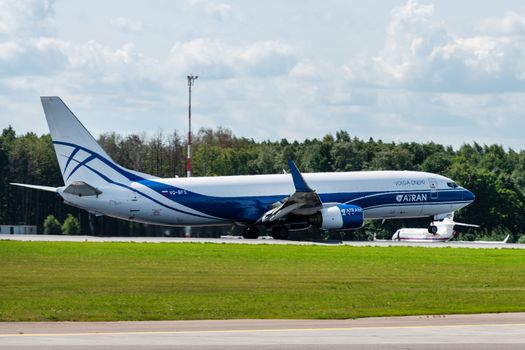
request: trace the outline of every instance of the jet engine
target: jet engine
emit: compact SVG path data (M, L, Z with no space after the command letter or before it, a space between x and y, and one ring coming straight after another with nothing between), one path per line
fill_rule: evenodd
M363 214L363 210L360 206L345 204L340 204L322 209L310 218L310 224L325 230L336 229L357 229L361 227L364 221Z

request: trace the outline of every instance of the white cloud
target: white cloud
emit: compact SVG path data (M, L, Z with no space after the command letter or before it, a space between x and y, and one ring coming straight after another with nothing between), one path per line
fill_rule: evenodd
M286 75L294 67L298 60L293 48L278 41L262 41L260 42L256 42L248 46L234 49L234 55L238 57L237 59L244 71L256 75L265 76Z
M211 79L222 79L232 77L235 69L234 58L232 55L231 50L222 43L218 41L202 39L197 39L189 42L180 42L175 44L170 51L168 60L169 64L176 71L199 74L204 75Z
M309 62L302 62L302 61L297 63L289 73L289 76L293 78L304 79L318 79L320 75L318 70L316 66L313 64Z
M204 0L188 0L187 2L190 6L202 10L206 16L220 22L225 22L231 20L239 20L241 17L240 13L236 10L234 8L231 4L214 1Z
M129 33L138 33L142 32L143 28L143 24L140 20L136 20L124 17L118 17L111 20L111 24L120 30Z
M17 36L38 35L49 32L49 26L52 21L54 0L0 0L0 34Z
M170 67L179 72L189 72L204 75L210 79L227 79L239 75L271 76L286 75L295 65L298 59L293 48L276 41L263 41L244 46L233 46L217 40L197 39L192 41L175 44L170 51L169 60Z
M206 13L216 19L222 22L223 22L232 17L235 13L232 6L228 4L222 3L209 3L204 7Z
M462 65L465 71L471 71L476 74L491 76L497 78L504 68L503 64L507 54L512 50L512 42L507 38L503 37L477 36L476 37L460 38L462 37L455 38L444 44L435 48L429 57L432 62L446 63Z
M16 42L10 41L6 42L0 43L0 60L4 61L11 61L18 56L23 52L23 50Z
M499 34L516 34L521 35L525 33L525 16L519 14L509 10L503 18L494 18L488 19L482 22L480 26L481 31L487 32L491 32Z
M446 34L443 29L441 24L432 21L434 10L434 5L421 5L414 1L408 1L405 6L395 8L391 13L391 17L390 22L387 28L387 33L384 47L381 53L377 56L372 58L376 70L394 81L403 81L413 79L413 74L422 69L421 65L424 64L424 58L431 52L434 45L443 41Z
M357 64L353 64L346 67L349 79L366 85L421 90L475 93L494 91L506 91L525 90L525 31L519 39L499 33L486 33L473 36L464 36L450 32L444 23L434 19L434 5L423 5L411 0L403 6L396 8L392 11L383 50L377 55ZM515 35L524 17L513 15L498 22L494 19L492 23L498 23L504 33L511 30ZM357 66L354 70L349 66Z
M134 45L131 43L124 44L122 47L115 50L103 45L96 41L91 40L86 43L81 45L77 45L73 47L69 54L69 58L72 68L78 69L81 68L87 68L93 71L99 71L106 70L109 68L116 68L134 63L142 58L142 54L136 50Z
M68 44L62 40L51 37L54 12L54 1L21 0L17 1L0 0L0 71L4 77L12 77L18 75L41 75L62 70L67 62L67 58L65 54Z
M67 64L67 56L66 52L69 44L61 40L47 37L39 37L37 38L32 38L16 41L8 41L0 44L0 70L5 76L24 75L40 75L54 73L63 69Z

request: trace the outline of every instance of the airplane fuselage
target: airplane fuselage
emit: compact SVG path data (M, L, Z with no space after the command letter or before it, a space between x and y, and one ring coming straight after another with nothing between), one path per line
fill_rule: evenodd
M249 225L253 224L276 203L282 200L295 191L290 173L289 174L263 175L181 178L155 179L137 179L130 184L120 183L110 183L104 186L99 186L100 195L83 197L58 191L67 203L95 212L115 217L139 222L178 226L193 225L215 225L236 223ZM436 174L408 171L365 171L361 172L319 173L303 174L305 179L316 191L325 207L335 203L353 204L363 209L365 219L380 219L426 217L457 210L469 204L475 198L471 192L455 184L452 180Z

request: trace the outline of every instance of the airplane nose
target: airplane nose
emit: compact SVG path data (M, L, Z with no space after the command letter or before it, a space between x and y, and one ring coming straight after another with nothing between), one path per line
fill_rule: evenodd
M463 193L463 196L464 200L471 202L473 202L475 199L475 195L470 191L465 189Z

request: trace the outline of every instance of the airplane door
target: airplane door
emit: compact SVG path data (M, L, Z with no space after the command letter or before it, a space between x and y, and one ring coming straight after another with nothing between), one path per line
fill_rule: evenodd
M430 178L428 179L430 190L430 198L433 199L438 199L437 182L434 178Z
M134 219L136 216L140 211L140 195L139 195L136 193L134 193L131 198L129 202L129 208L130 212L129 215L130 219Z

